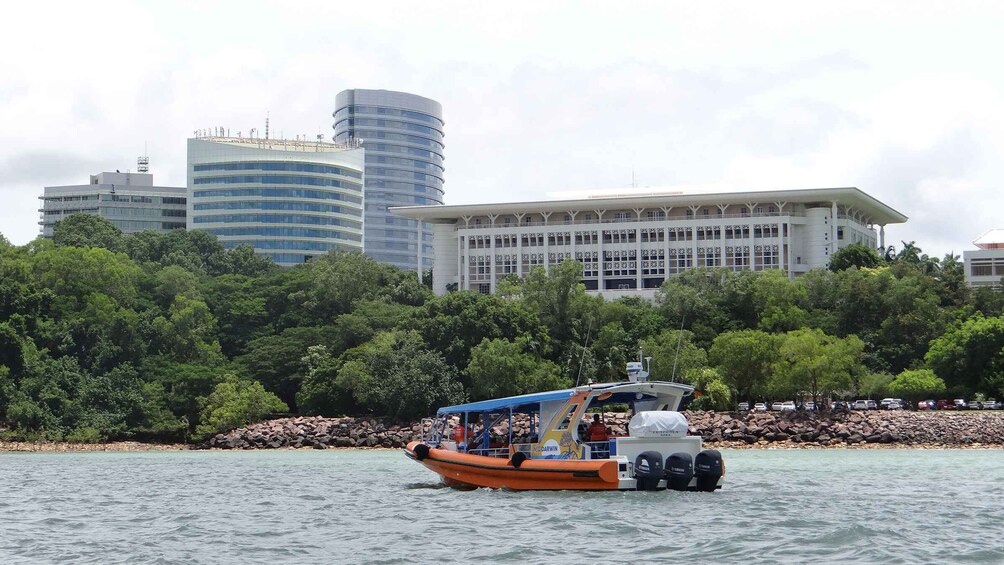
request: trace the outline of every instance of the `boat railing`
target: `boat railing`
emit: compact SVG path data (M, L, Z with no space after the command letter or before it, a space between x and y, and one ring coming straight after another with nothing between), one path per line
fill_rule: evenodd
M509 458L509 447L499 447L497 448L478 448L469 450L468 453L475 455L500 458Z
M589 447L589 459L606 459L610 458L611 451L610 446L610 440L606 441L586 442L583 444Z

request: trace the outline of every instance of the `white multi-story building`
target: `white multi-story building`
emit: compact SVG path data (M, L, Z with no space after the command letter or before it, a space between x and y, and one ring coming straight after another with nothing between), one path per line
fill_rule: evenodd
M740 270L782 269L790 278L827 264L833 251L856 242L872 248L884 247L884 225L905 222L907 217L855 187L709 194L664 194L496 204L396 207L396 214L433 224L435 253L432 288L441 294L454 287L493 293L498 280L510 275L522 276L538 265L546 268L568 259L580 261L584 265L583 282L588 290L612 297L624 294L651 297L667 278L690 268L719 267Z
M88 185L46 186L40 198L42 206L39 210L41 217L39 222L41 236L52 237L54 225L65 217L77 213L88 213L107 219L125 233L132 233L149 230L163 232L186 228L186 187L153 186L153 175L145 172L104 172L91 176ZM140 158L141 170L145 169L145 158Z
M965 275L965 279L968 285L972 287L1001 285L1002 279L1004 279L1004 229L995 229L987 232L972 242L980 249L963 252Z
M364 150L356 146L318 141L208 136L188 139L188 229L203 230L216 235L226 248L251 245L257 254L269 257L281 265L292 266L333 250L363 251L364 184Z

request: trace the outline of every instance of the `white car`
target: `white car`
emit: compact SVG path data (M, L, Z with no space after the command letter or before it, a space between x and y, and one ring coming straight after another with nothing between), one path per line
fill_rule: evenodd
M759 402L754 405L754 411L757 412L766 412L767 410L767 406L764 402Z
M771 408L772 411L779 411L783 410L784 403L780 401L779 401L772 403Z
M855 400L852 405L852 409L857 410L866 410L869 408L867 400Z
M782 403L781 407L781 411L794 411L796 410L796 406L794 402L795 401L786 401Z

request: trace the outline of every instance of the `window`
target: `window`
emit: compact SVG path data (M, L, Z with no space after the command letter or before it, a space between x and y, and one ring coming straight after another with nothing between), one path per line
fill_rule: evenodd
M579 404L573 404L569 410L566 415L555 429L558 430L564 430L568 428L573 417L578 408Z

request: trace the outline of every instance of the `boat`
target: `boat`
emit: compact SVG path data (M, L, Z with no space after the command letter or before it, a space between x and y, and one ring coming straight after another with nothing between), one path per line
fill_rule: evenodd
M702 437L688 435L689 425L679 406L694 394L694 387L681 383L649 380L639 361L628 363L628 381L591 384L571 388L440 407L422 441L408 443L404 454L439 475L443 483L453 487L522 490L692 490L710 492L722 487L726 464L717 450L703 448ZM626 405L632 415L625 435L607 437L604 408ZM514 433L516 420L522 433ZM586 421L592 421L594 427L586 428Z

